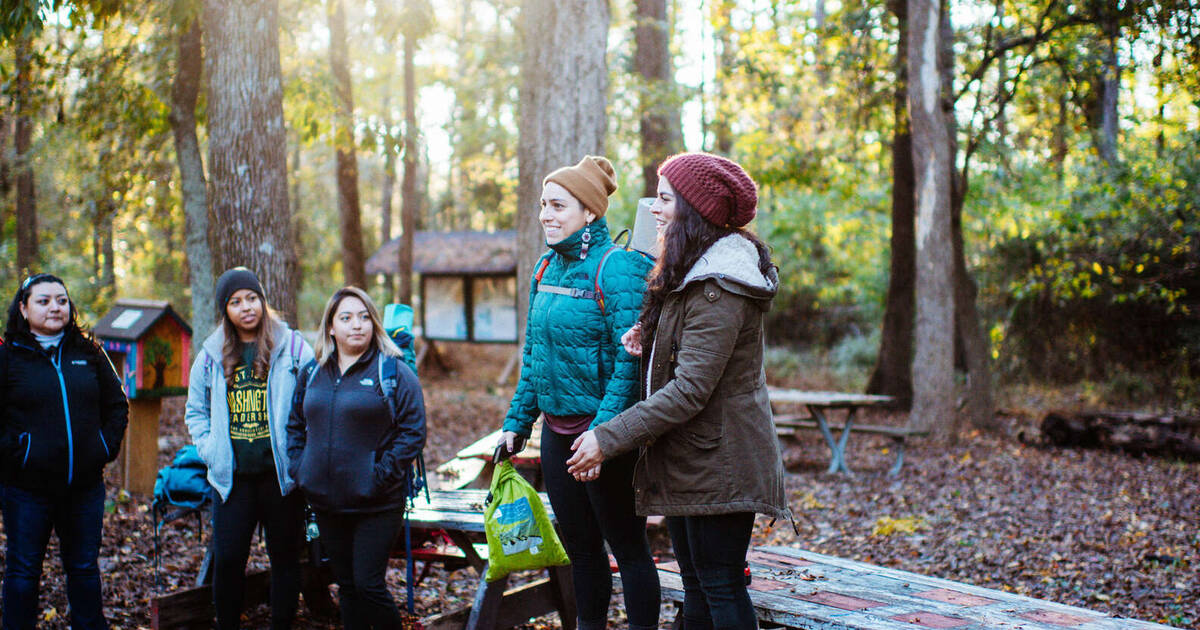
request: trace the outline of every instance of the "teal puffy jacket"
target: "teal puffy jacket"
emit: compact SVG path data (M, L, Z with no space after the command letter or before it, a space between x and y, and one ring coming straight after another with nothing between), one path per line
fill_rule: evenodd
M529 437L532 425L541 412L562 416L595 414L592 429L638 401L639 359L625 352L619 338L638 320L645 286L645 278L653 263L642 254L617 248L606 259L599 282L605 304L604 314L593 298L537 290L537 279L532 279L520 378L502 429ZM589 226L591 237L587 259L580 259L583 229L554 244L536 265L534 273L547 261L541 284L594 292L597 270L604 255L613 245L605 220L601 217Z

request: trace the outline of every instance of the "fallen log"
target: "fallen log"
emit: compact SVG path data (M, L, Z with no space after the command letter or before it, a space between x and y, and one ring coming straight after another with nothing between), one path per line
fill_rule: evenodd
M1149 414L1132 412L1076 411L1052 410L1045 415L1039 428L1046 442L1057 447L1095 448L1121 451L1136 455L1177 458L1189 461L1200 461L1200 418L1175 414Z

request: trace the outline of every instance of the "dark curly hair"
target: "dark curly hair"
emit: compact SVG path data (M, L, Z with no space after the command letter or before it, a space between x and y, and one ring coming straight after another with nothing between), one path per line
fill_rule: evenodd
M746 229L718 226L704 219L683 196L676 194L674 218L666 227L662 237L659 257L647 280L647 287L639 320L644 356L648 356L651 348L662 308L667 296L679 287L688 272L713 244L726 236L738 234L753 243L758 251L760 270L765 276L773 266L767 246L755 235Z
M28 322L21 312L21 306L27 304L35 286L46 283L57 283L66 288L65 282L60 278L50 273L38 273L30 276L22 282L10 304L4 336L7 341L22 338L32 339L33 335ZM100 353L100 348L91 335L79 326L77 318L77 310L68 293L68 318L63 330L63 344L71 344Z

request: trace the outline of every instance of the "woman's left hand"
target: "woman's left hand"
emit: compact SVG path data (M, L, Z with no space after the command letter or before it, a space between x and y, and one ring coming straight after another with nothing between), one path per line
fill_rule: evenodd
M566 461L569 473L578 477L581 473L589 472L593 469L598 469L605 458L599 447L593 430L589 430L580 435L571 446L575 454Z
M574 478L581 483L589 482L598 479L602 466L598 465L596 467L574 474Z

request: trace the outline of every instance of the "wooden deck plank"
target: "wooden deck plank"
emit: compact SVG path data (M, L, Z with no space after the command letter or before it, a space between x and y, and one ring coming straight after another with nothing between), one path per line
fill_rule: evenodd
M1167 628L1155 623L1113 617L1095 611L844 559L788 547L758 547L747 555L752 577L751 598L761 619L795 628L913 629L918 628L1006 628L1028 630L1102 630ZM682 588L677 565L668 562L658 566L664 599L682 601Z

